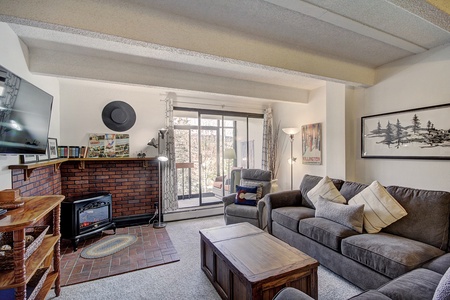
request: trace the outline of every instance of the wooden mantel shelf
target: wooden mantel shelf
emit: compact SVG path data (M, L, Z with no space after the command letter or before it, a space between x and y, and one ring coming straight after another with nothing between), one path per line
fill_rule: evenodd
M33 163L14 165L10 165L8 168L12 170L17 169L24 170L24 181L27 181L35 169L48 166L53 165L55 172L59 170L60 166L63 162L70 161L79 161L79 169L85 169L85 161L136 161L138 160L143 162L143 167L148 167L148 162L158 159L155 157L141 158L125 157L120 158L62 158Z
M60 167L61 163L62 163L69 160L66 158L59 158L61 159L56 159L39 162L33 163L15 165L11 165L7 168L11 169L15 169L24 170L24 180L27 181L31 175L31 174L35 169L52 165L54 166L54 170L57 171Z
M138 158L136 157L124 157L120 158L70 158L67 160L72 161L79 161L79 168L84 170L85 166L85 162L88 161L142 161L143 163L143 167L148 167L148 162L151 161L157 160L157 158L155 157Z

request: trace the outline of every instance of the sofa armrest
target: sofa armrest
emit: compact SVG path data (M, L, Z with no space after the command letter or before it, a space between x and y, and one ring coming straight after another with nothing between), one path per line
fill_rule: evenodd
M293 190L289 191L284 191L272 193L266 195L266 203L270 209L273 209L281 207L290 206L300 206L302 202L301 201L301 195L300 190Z
M290 287L285 287L276 294L272 300L312 300L314 299L303 292L297 289Z
M276 208L290 206L301 206L302 200L300 190L292 190L290 191L284 191L273 193L267 194L264 199L265 199L266 211L265 213L267 221L267 228L269 233L272 233L272 226L271 211Z
M259 228L262 228L260 229L265 230L267 226L267 209L265 200L266 198L264 197L258 201L257 206L258 216Z

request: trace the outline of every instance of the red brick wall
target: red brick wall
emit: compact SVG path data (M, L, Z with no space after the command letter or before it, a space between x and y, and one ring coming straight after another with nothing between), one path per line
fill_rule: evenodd
M61 180L60 171L52 165L40 168L34 169L26 182L24 179L24 170L12 170L12 189L20 189L20 195L24 197L50 195L61 195ZM53 215L51 211L50 213L38 222L37 225L53 225Z
M158 166L156 161L146 161L149 166L143 166L143 161L138 160L128 161L85 161L85 169L79 169L79 162L75 161L64 162L61 166L61 178L62 194L67 197L78 196L93 192L106 191L112 193L113 207L113 218L150 214L155 213L155 204L158 203Z
M12 170L12 189L20 189L20 195L24 197L33 196L52 195L57 194L61 194L61 180L60 171L54 168L54 165L40 168L34 169L31 174L27 181L24 180L24 170Z

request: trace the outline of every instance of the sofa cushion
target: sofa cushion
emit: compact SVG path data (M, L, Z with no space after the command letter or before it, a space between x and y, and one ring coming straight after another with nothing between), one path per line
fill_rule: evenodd
M346 199L341 195L339 191L328 176L326 176L320 180L317 185L310 190L307 194L309 200L313 203L314 207L319 198L322 197L333 202L340 203L347 203Z
M385 189L404 207L408 214L407 216L385 228L383 231L419 241L435 246L445 251L450 252L448 245L450 205L450 193L443 191L433 191L394 186L389 186Z
M305 219L300 220L299 225L298 231L303 235L308 237L318 242L323 245L328 247L336 251L340 252L341 248L341 242L343 239L353 235L357 235L358 233L348 227L327 219L318 217Z
M342 241L341 250L342 254L360 263L369 267L390 278L394 278L399 276L422 265L424 263L436 257L443 255L444 251L424 243L409 239L381 232L377 234L362 234L349 237Z
M227 206L226 205L225 211L226 215L229 215L243 218L258 219L258 211L256 206L244 205L237 205L233 203Z
M392 299L388 297L380 292L376 290L369 290L353 297L352 297L347 300L390 300Z
M313 218L315 215L315 210L310 208L304 207L283 207L272 210L272 221L276 222L281 225L295 232L298 232L299 220L307 218Z
M365 189L348 201L349 205L364 204L364 229L369 233L377 233L383 228L391 224L400 219L407 214L406 210L393 198L379 182L375 181Z
M310 208L314 208L314 206L310 199L308 199L307 193L319 183L319 181L323 179L323 177L306 174L303 178L300 186L300 190L302 198L302 206L308 207ZM344 181L343 181L339 179L332 179L332 181L335 186L338 190L340 189Z
M377 290L392 299L416 300L432 299L435 290L438 285L441 275L430 270L419 268L401 276L389 282Z
M450 268L450 253L447 253L434 259L426 263L421 267L428 269L429 269L438 273L443 274Z
M433 300L446 300L450 299L450 268L449 268L442 277L437 287L433 296Z
M341 195L348 201L349 200L362 191L369 186L368 185L368 184L359 183L347 181L345 181L342 185L342 186L340 190Z
M316 211L315 216L327 219L338 223L356 231L361 234L363 230L364 208L364 205L349 205L331 202L320 197L316 203Z

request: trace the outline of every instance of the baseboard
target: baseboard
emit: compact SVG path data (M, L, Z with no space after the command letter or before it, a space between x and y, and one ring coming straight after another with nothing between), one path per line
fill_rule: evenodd
M115 222L116 226L120 228L124 227L141 225L145 224L149 224L149 222L154 216L152 213L151 215L145 214L147 215L142 215L130 216L113 218L113 222Z
M223 215L223 204L218 206L204 207L200 207L194 208L187 210L183 210L172 212L166 213L162 216L164 216L164 222L177 221L204 217L220 215Z
M187 209L181 209L177 211L162 214L162 221L165 222L177 221L218 215L223 215L223 204L215 205L199 207L195 207ZM118 228L148 224L150 220L154 219L154 215L153 214L149 215L140 215L112 218Z

